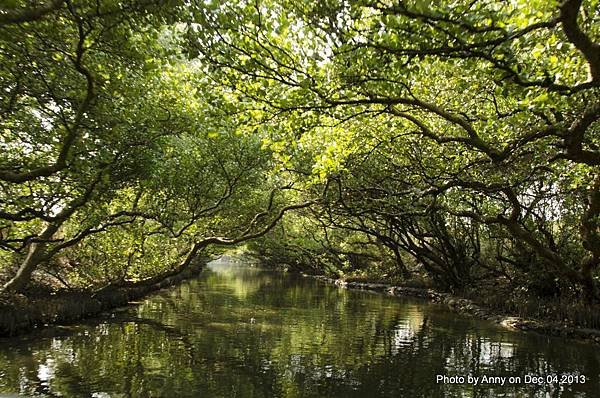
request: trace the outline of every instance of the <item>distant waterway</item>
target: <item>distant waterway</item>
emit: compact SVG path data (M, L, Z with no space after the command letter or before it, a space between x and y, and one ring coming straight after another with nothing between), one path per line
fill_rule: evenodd
M416 299L398 298L369 292L345 290L308 278L255 268L243 263L214 262L196 279L157 293L137 304L75 326L49 328L20 338L0 340L0 395L58 397L460 397L600 397L600 347L563 339L507 330L491 323L459 316L440 306Z

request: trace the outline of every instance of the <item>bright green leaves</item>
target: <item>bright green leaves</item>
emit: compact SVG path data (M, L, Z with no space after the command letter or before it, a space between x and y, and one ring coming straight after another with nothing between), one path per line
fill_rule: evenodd
M482 219L509 215L515 202L507 201L506 189L514 189L523 203L529 203L530 186L542 186L562 172L567 176L552 200L575 200L589 185L592 169L563 160L569 136L566 131L596 99L582 84L589 80L586 60L560 28L557 2L436 1L430 2L302 1L268 1L202 2L163 8L135 2L102 2L99 16L94 2L74 2L77 15L65 8L33 24L2 27L0 81L2 111L0 169L22 171L53 164L70 130L76 132L65 167L45 178L8 188L2 199L11 212L38 210L47 216L92 188L86 205L64 224L65 239L73 238L84 228L100 228L115 219L124 225L106 227L106 241L99 234L81 244L89 261L95 258L94 246L114 251L117 259L144 267L144 253L160 253L162 236L170 259L193 239L211 235L235 236L264 205L271 187L294 187L276 197L276 204L321 194L320 188L339 181L339 199L372 211L364 223L371 233L389 229L387 213L434 211L475 212ZM598 36L596 1L585 1L580 18L582 31L595 40ZM14 236L24 238L41 227L40 216L33 215L29 219L10 223ZM599 144L592 129L581 138L581 150L592 151ZM137 277L161 270L158 262L149 262L149 270L123 271ZM442 228L438 220L415 218L417 227ZM341 236L338 246L348 250L358 238ZM136 210L130 220L113 214ZM462 227L468 224L459 216L451 216ZM309 230L319 223L313 219L306 221Z
M429 232L410 228L446 228L445 219L456 224L458 242L472 223L503 224L510 215L534 235L524 245L547 238L542 225L555 213L544 213L551 202L558 208L575 199L576 193L556 190L552 181L563 167L558 165L566 146L577 152L567 131L596 100L592 93L586 95L589 64L561 26L558 1L514 1L506 2L399 2L331 1L314 3L278 1L224 4L215 8L202 20L204 30L194 37L200 45L201 62L206 62L215 80L233 91L251 119L262 121L250 132L261 136L264 147L273 151L277 169L301 171L305 190L312 192L320 184L339 182L339 201L355 199L357 208L337 209L343 215L330 222L361 221L373 236L394 229L381 220L407 224L404 246L415 250L409 239L423 233L423 246L431 244ZM598 36L596 2L586 1L582 7L579 27L595 42ZM589 168L572 164L572 189L586 190L591 177L583 177ZM517 240L523 238L513 224L510 231L497 228ZM583 149L593 148L590 130L582 139ZM369 209L368 216L353 218L363 207ZM519 219L525 212L539 224ZM572 209L573 219L581 207Z

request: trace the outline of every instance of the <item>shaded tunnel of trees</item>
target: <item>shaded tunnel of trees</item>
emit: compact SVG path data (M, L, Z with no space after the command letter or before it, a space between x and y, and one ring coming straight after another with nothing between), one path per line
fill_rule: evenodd
M0 291L26 293L48 284L57 288L90 290L174 274L199 257L242 243L268 263L301 271L422 283L455 292L503 289L530 296L562 298L579 304L600 301L600 6L598 0L534 1L420 1L384 0L318 1L260 0L228 1L128 0L13 0L0 6Z

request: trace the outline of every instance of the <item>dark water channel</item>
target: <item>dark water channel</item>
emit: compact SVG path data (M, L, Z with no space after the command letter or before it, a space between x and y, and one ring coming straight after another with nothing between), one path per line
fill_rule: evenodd
M400 299L367 292L347 291L310 279L218 262L203 273L200 278L156 294L137 305L76 326L46 329L40 333L0 342L0 396L131 397L530 397L600 397L600 351L598 347L534 334L511 332L488 323L457 316L438 306L411 299ZM444 375L466 378L441 380ZM483 376L496 378L482 381ZM480 379L474 386L474 376Z

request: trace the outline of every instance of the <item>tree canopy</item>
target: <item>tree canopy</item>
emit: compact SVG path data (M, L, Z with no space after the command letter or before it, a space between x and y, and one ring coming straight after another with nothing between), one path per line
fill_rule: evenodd
M167 269L184 267L210 245L232 245L252 240L251 248L276 263L316 272L397 274L406 281L418 274L451 291L496 280L541 295L569 295L590 301L599 300L600 230L600 8L597 0L535 1L303 1L271 0L243 1L70 1L15 1L0 11L1 152L0 157L0 259L8 277L4 289L23 290L33 273L42 270L68 285L98 285L159 274Z

